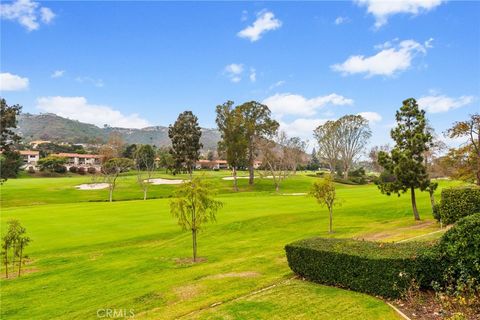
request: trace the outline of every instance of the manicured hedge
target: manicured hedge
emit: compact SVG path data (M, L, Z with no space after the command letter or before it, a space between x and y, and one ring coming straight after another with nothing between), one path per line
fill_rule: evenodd
M285 247L289 266L297 274L315 282L351 289L357 291L389 298L398 298L412 283L412 279L415 279L416 283L425 288L430 286L432 282L439 279L441 272L435 247L430 243L413 242L396 244L390 243L380 243L347 239L335 239L313 238L292 243Z
M477 213L461 219L449 230L441 237L439 244L439 250L441 253L441 260L444 267L456 279L464 278L467 276L480 281L480 213Z
M476 187L462 187L460 188L447 188L442 190L442 197L439 210L442 221L447 224L450 224L455 222L462 218L480 211L480 188Z

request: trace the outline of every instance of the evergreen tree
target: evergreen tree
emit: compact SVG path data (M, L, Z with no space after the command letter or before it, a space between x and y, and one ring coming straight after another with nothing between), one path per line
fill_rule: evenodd
M202 134L201 129L198 123L198 118L190 111L185 111L179 115L175 123L169 126L168 134L172 144L171 153L175 162L175 169L174 173L184 170L191 174L196 162L199 158L200 154L200 150L203 146L200 142L200 138Z
M15 149L14 145L21 141L21 137L12 130L17 127L17 116L20 114L22 106L18 105L8 106L6 100L0 97L0 150L2 153L0 156L0 184L7 180L8 178L12 178L17 176L22 163L20 155Z
M402 107L396 113L396 118L397 126L391 132L391 137L395 141L395 145L391 152L380 151L378 155L378 162L385 170L393 175L394 179L390 180L379 180L378 185L381 192L388 195L395 193L400 197L400 192L404 193L410 190L412 207L415 220L421 220L416 206L415 189L425 190L429 187L430 182L424 162L423 153L428 150L432 142L432 137L426 127L425 111L419 109L416 99L410 98L402 102Z

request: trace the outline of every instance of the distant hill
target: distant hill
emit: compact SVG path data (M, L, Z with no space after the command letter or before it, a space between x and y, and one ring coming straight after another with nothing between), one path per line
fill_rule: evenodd
M168 127L160 126L147 127L142 129L116 128L112 127L100 128L94 125L80 122L75 120L67 119L51 113L37 115L25 113L20 115L18 119L18 132L23 138L27 142L34 140L50 140L56 142L83 143L101 143L106 141L111 132L119 132L122 136L125 142L130 144L134 143L139 144L150 144L158 146L170 146L170 140L168 137ZM201 141L204 146L204 150L215 150L220 137L219 131L212 129L202 128L202 134Z

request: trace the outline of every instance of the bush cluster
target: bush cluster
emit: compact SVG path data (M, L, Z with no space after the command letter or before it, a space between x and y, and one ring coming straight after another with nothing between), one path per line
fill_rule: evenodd
M448 269L449 273L454 279L458 279L462 277L477 279L477 282L480 281L480 212L461 219L460 219L455 226L446 232L442 237L439 243L439 250L441 253L442 262L444 265L444 269Z
M476 187L460 187L456 188L447 188L443 189L441 194L442 198L439 208L439 216L445 224L450 224L455 222L462 218L480 211L480 188Z
M402 295L412 284L413 279L420 287L429 288L432 282L440 279L441 271L438 261L439 256L434 245L430 243L419 243L415 242L395 244L391 243L380 243L347 239L336 239L314 238L296 242L285 246L289 266L294 272L310 280L324 284L346 288L365 293L391 298L396 298Z

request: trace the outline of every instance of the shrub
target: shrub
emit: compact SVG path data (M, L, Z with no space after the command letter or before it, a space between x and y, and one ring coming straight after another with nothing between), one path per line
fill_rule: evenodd
M480 213L477 213L461 219L457 223L457 224L445 233L440 240L439 247L442 257L442 261L451 272L453 272L456 278L467 275L480 280Z
M70 172L72 173L76 173L78 170L79 169L75 166L71 166L69 169Z
M77 173L81 175L85 175L86 173L86 169L83 167L78 167L77 172Z
M462 187L458 188L447 188L442 190L442 199L440 203L440 215L443 222L447 224L453 223L459 220L459 219L480 211L480 188L476 187Z
M94 168L96 167L88 167L87 172L90 174L94 174L98 171Z
M289 266L296 273L315 282L347 288L357 291L389 298L396 298L402 295L414 281L422 287L430 287L431 283L440 278L440 270L437 262L438 256L434 246L430 243L420 243L414 242L397 244L360 241L348 239L335 239L313 238L289 244L285 248Z
M34 174L35 172L35 170L33 166L29 166L27 172L30 174Z
M67 172L67 168L65 166L62 165L57 167L54 169L55 174L56 173L63 174Z

